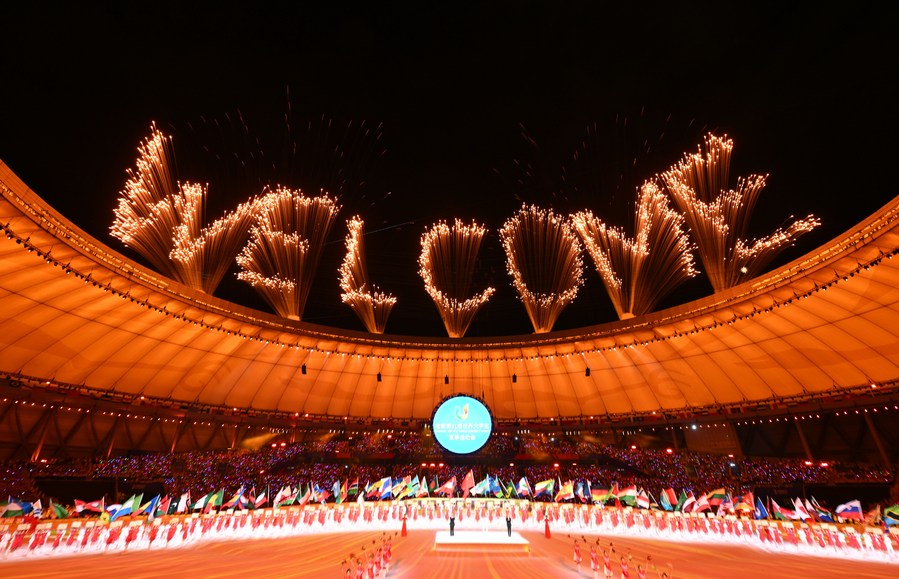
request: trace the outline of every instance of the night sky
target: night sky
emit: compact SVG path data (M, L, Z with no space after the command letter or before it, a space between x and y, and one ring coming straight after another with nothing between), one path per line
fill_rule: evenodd
M0 106L0 158L55 209L111 247L143 262L108 233L117 199L152 121L173 137L180 179L209 183L209 222L271 183L337 195L343 208L326 247L303 320L362 331L362 323L340 299L336 271L344 253L345 220L358 213L366 222L369 279L399 299L386 328L388 333L445 336L443 325L417 274L420 234L438 219L474 218L489 228L474 288L498 288L466 334L471 337L531 333L531 325L511 286L497 230L526 201L566 214L588 208L608 222L632 230L635 189L695 149L709 131L734 138L732 175L771 174L753 219L754 235L764 235L798 217L815 214L824 224L781 255L772 267L794 259L837 236L895 197L897 51L892 17L850 4L834 11L779 5L732 9L724 4L667 3L662 9L609 7L606 3L480 3L439 5L373 3L363 8L330 1L325 8L246 7L239 3L212 3L204 7L154 2L100 9L82 3L5 8ZM617 319L591 260L585 254L586 284L554 327L563 330ZM270 307L231 273L215 295L265 311ZM712 293L702 274L665 299L664 308Z

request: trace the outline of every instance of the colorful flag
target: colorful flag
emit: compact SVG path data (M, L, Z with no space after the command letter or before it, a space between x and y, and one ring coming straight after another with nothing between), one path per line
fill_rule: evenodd
M609 490L604 488L592 488L591 486L590 490L591 498L594 503L604 503L607 499L609 495Z
M677 510L684 512L690 512L693 510L696 500L694 495L692 491L686 491L682 490L682 492L678 500Z
M186 493L182 494L180 498L177 506L175 512L177 513L181 513L185 512L190 504L190 495L189 491Z
M474 480L473 472L471 469L466 475L463 480L461 484L461 488L463 492L463 498L467 498L471 490L476 484Z
M660 498L660 504L664 510L669 511L674 511L674 505L678 504L678 498L676 493L673 488L668 488L661 491Z
M650 503L648 495L644 489L641 489L638 493L636 497L636 503L637 507L644 509L649 509Z
M454 492L456 484L456 477L454 476L450 480L446 482L435 490L434 494L437 495L452 496Z
M522 477L518 484L517 490L517 494L521 497L527 496L531 496L531 489L526 478L527 477Z
M241 498L243 497L245 490L242 485L235 494L227 501L222 505L226 508L233 508L237 506Z
M470 494L474 496L484 495L490 488L489 474L484 479L473 486L470 490ZM464 492L464 484L463 487L463 499L466 495Z
M157 508L157 511L154 515L154 517L158 515L168 515L170 510L172 501L170 496L166 495L160 502Z
M553 494L555 481L552 478L547 480L538 482L535 486L535 498L545 493L551 495Z
M43 507L40 499L39 499L32 504L31 514L36 518L42 518L43 514Z
M560 482L559 490L556 494L554 499L557 503L561 500L575 499L573 485L573 481L570 480L563 484Z
M8 500L10 501L0 503L0 517L7 518L24 516L25 512L25 508L22 502L13 500Z
M747 491L744 495L740 496L737 500L734 507L735 510L744 511L754 511L754 499L752 491Z
M630 485L621 490L618 496L621 502L629 506L636 506L637 489L635 485Z
M521 498L518 494L515 486L513 482L511 478L505 486L505 498Z
M392 494L392 490L394 485L392 478L389 476L382 479L382 483L380 488L379 499L384 500L390 498Z
M710 510L711 506L708 500L707 495L700 494L699 498L695 500L695 502L690 512L701 512L705 511Z
M835 523L836 521L834 515L828 510L823 507L816 501L815 497L812 497L811 502L811 507L810 511L819 521L829 523Z
M755 497L755 502L754 517L756 520L767 519L769 518L769 514L762 501L760 497Z
M50 509L51 513L55 518L59 519L63 519L68 518L69 514L66 508L64 506L54 503L51 499L50 504Z
M349 495L349 489L348 482L349 481L345 480L340 488L339 495L337 495L336 501L338 504L342 503L346 500Z
M883 512L883 517L884 523L886 527L890 527L895 525L899 525L899 504L895 504L885 508Z
M75 501L75 512L79 513L86 511L101 513L105 511L105 498L99 500L88 502L81 501L77 499Z
M812 518L812 516L808 510L803 504L800 498L793 499L794 513L797 519L804 521Z
M358 477L348 486L347 491L348 496L356 496L359 491L359 481Z
M776 519L783 520L794 520L798 518L795 512L789 509L784 508L777 504L775 500L771 499L770 503L771 507L771 512Z
M418 491L414 494L416 498L423 497L430 497L429 493L430 489L426 476L422 476Z
M218 508L222 506L223 499L224 493L224 489L220 489L220 490L210 495L208 499L204 508L204 513L208 513L211 512L212 508Z
M110 522L114 521L121 516L129 515L140 507L140 502L143 495L133 495L127 500L120 507L110 514Z
M500 481L497 477L493 477L490 481L490 492L495 496L493 497L502 498L503 496L503 490Z
M727 497L727 492L725 488L718 488L707 493L706 499L710 507L715 507L721 504L721 502Z
M855 500L836 506L835 513L841 520L852 520L863 521L863 514L861 504L859 500Z

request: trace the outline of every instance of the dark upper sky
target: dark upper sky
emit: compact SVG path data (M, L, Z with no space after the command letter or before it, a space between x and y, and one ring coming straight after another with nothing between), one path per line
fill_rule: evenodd
M416 272L420 233L438 219L475 218L489 228L476 285L493 284L498 293L476 318L468 336L529 333L531 326L510 285L496 230L526 201L566 213L589 208L610 223L631 229L635 187L697 147L707 132L726 133L735 140L732 175L771 174L752 222L758 236L812 212L824 225L782 255L777 264L793 259L843 232L895 196L897 55L893 20L871 8L808 11L794 6L750 7L727 13L719 2L706 8L672 2L661 8L611 8L603 2L479 3L433 6L378 3L362 8L329 1L326 8L247 7L235 2L200 7L156 2L102 9L77 3L53 6L43 3L5 10L0 125L0 158L56 209L112 247L136 257L108 234L119 191L153 120L174 138L179 178L209 183L210 221L271 182L339 195L343 209L325 252L303 320L342 328L363 329L353 312L340 302L336 268L342 258L346 219L357 213L366 221L369 275L376 285L400 297L386 330L396 334L446 335ZM587 256L584 288L555 325L562 329L614 320L616 315ZM268 306L231 274L216 295L269 312ZM712 292L702 275L665 300L666 307Z

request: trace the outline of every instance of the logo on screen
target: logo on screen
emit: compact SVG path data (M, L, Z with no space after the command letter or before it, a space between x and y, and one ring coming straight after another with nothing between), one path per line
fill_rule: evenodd
M458 395L445 400L435 409L432 421L432 430L437 441L441 446L450 452L458 454L469 454L478 450L484 446L489 439L492 431L492 417L488 408L479 400L470 396Z

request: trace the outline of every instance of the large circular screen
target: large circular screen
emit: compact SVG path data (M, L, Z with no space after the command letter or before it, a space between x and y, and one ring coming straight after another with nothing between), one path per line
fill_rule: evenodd
M463 395L457 395L444 400L435 410L432 421L432 430L436 440L441 446L450 452L458 454L470 454L482 448L488 440L492 431L492 417L489 410L482 402L475 398Z

